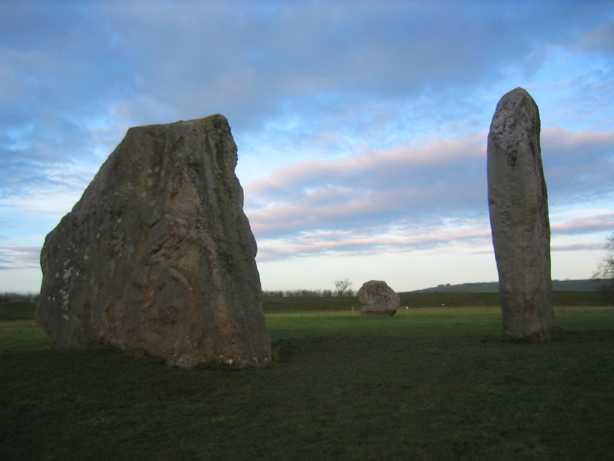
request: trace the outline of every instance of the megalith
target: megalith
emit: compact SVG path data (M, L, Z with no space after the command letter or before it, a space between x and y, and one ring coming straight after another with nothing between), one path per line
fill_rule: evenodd
M394 316L400 304L400 297L396 292L383 281L371 280L363 284L357 293L358 299L361 304L361 313L368 315L387 315Z
M488 198L493 243L498 271L504 333L513 338L540 341L548 339L555 322L551 299L550 233L546 184L543 171L540 141L540 120L538 107L527 91L521 88L517 88L504 95L498 103L490 127L487 150Z
M162 358L171 364L188 368L203 363L224 363L236 366L260 366L270 361L270 340L266 332L261 302L261 286L255 259L257 247L243 208L243 190L235 174L237 150L228 121L220 114L201 119L130 128L122 141L104 163L75 206L47 236L41 254L43 278L37 318L56 348L86 348L99 342L125 350L140 351Z

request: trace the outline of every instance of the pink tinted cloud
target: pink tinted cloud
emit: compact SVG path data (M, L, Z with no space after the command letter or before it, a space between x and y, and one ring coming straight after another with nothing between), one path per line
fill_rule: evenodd
M581 155L583 152L590 151L597 149L608 149L611 151L614 144L614 132L603 132L589 131L575 132L559 127L553 127L542 130L542 149L546 154L551 153L555 153L558 155L572 155L577 154Z
M250 212L249 217L252 228L256 235L266 236L274 233L298 231L305 229L310 226L315 226L321 229L334 228L353 219L367 220L389 214L396 214L405 201L417 200L425 195L423 191L407 187L397 189L381 191L365 190L346 190L342 192L334 193L330 190L323 194L328 200L323 203L320 193L308 194L296 202L285 202Z
M293 166L276 170L267 178L256 181L246 186L246 191L256 197L275 191L300 188L312 183L320 184L323 179L339 180L343 178L353 178L388 170L409 169L421 165L430 165L434 166L465 158L479 157L485 154L484 134L476 134L467 137L454 140L442 141L425 146L416 148L403 146L379 152L373 151L354 155L347 158L324 161L306 161Z
M275 195L285 190L296 190L311 184L319 184L329 181L343 182L349 178L358 178L384 172L397 173L401 170L410 171L420 166L429 166L436 169L458 162L472 162L484 157L485 153L487 133L483 132L452 140L441 141L419 147L401 146L383 151L371 151L354 155L343 159L301 162L296 165L276 170L268 177L251 183L245 186L251 201L257 202L269 194ZM582 156L586 151L607 150L614 151L614 132L575 132L562 128L554 127L542 129L542 149L546 157L555 156L564 161L567 156Z
M490 247L491 233L487 220L466 223L452 228L444 226L418 227L409 226L384 229L367 234L361 229L345 231L326 231L304 232L295 237L278 239L263 239L259 241L259 261L282 259L292 257L325 254L367 254L378 252L412 251L463 244L475 247L474 253L484 254L493 253ZM614 229L614 212L573 219L554 224L550 227L554 236L606 231ZM567 244L553 244L550 251L591 251L603 249L603 244L578 242Z
M614 231L614 213L603 213L587 217L575 218L561 223L553 224L551 227L553 234L559 233L563 234L584 233L606 231Z
M575 244L569 244L555 245L551 246L551 251L554 252L579 251L594 251L603 250L604 245L595 243L577 243Z
M466 242L478 242L483 244L488 242L490 237L490 229L485 226L476 226L454 229L440 228L418 229L409 227L402 232L386 230L369 234L362 233L358 230L354 232L328 233L307 232L293 238L276 240L272 239L264 239L259 242L259 254L258 259L262 261L278 259L289 257L322 254L360 254L376 252L395 252L429 248Z
M22 246L0 246L0 270L29 269L35 269L40 267L39 259L40 257L40 247Z
M417 147L402 146L379 152L369 152L334 160L301 162L294 166L277 170L268 177L246 186L247 211L257 236L261 238L310 230L347 228L379 225L405 219L437 219L487 214L485 182L485 132L466 137ZM613 187L602 176L614 172L609 152L614 152L614 132L574 132L560 128L547 128L543 130L542 143L547 166L546 173L551 204L572 203L583 193L600 193ZM595 222L592 227L604 225Z

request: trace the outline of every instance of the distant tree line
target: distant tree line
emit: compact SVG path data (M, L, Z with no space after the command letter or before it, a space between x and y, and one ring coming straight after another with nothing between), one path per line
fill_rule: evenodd
M0 304L15 303L20 303L18 302L27 303L37 303L40 295L33 293L25 293L4 292L0 294Z
M349 279L344 279L342 280L338 280L334 282L335 288L334 290L327 289L319 290L307 290L303 289L299 290L286 290L264 291L263 294L267 297L279 298L300 297L321 297L326 298L335 297L353 297L356 293L351 289L352 283Z
M348 289L340 293L335 290L326 289L320 290L309 290L303 289L301 290L267 290L263 291L263 295L267 297L285 298L296 297L322 297L326 298L333 297L351 297L355 295L354 290Z

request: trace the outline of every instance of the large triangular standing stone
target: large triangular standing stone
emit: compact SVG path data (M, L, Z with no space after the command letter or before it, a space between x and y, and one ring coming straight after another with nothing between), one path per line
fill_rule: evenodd
M227 121L222 115L197 120L131 128L121 143L109 157L74 208L47 237L41 256L43 275L38 319L57 348L83 348L95 343L103 343L129 350L140 350L187 368L205 362L222 362L240 366L266 364L270 359L270 341L266 333L260 299L261 287L255 260L256 243L243 210L243 191L235 175L237 150Z

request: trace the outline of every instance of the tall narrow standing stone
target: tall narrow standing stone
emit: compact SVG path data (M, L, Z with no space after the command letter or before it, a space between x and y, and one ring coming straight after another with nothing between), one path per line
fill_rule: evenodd
M525 338L538 341L547 339L554 325L554 317L551 301L550 237L546 183L544 178L540 142L540 121L538 107L527 91L517 87L502 97L497 106L490 128L488 139L488 189L490 218L494 249L498 268L504 332L512 338Z
M204 119L132 128L103 165L78 202L47 237L41 255L43 275L38 319L57 348L85 348L94 343L108 344L122 349L143 351L184 368L208 362L222 362L239 366L264 364L270 360L270 342L266 333L260 299L261 287L255 260L256 243L243 210L243 191L235 175L237 151L227 120L223 116L215 115Z

